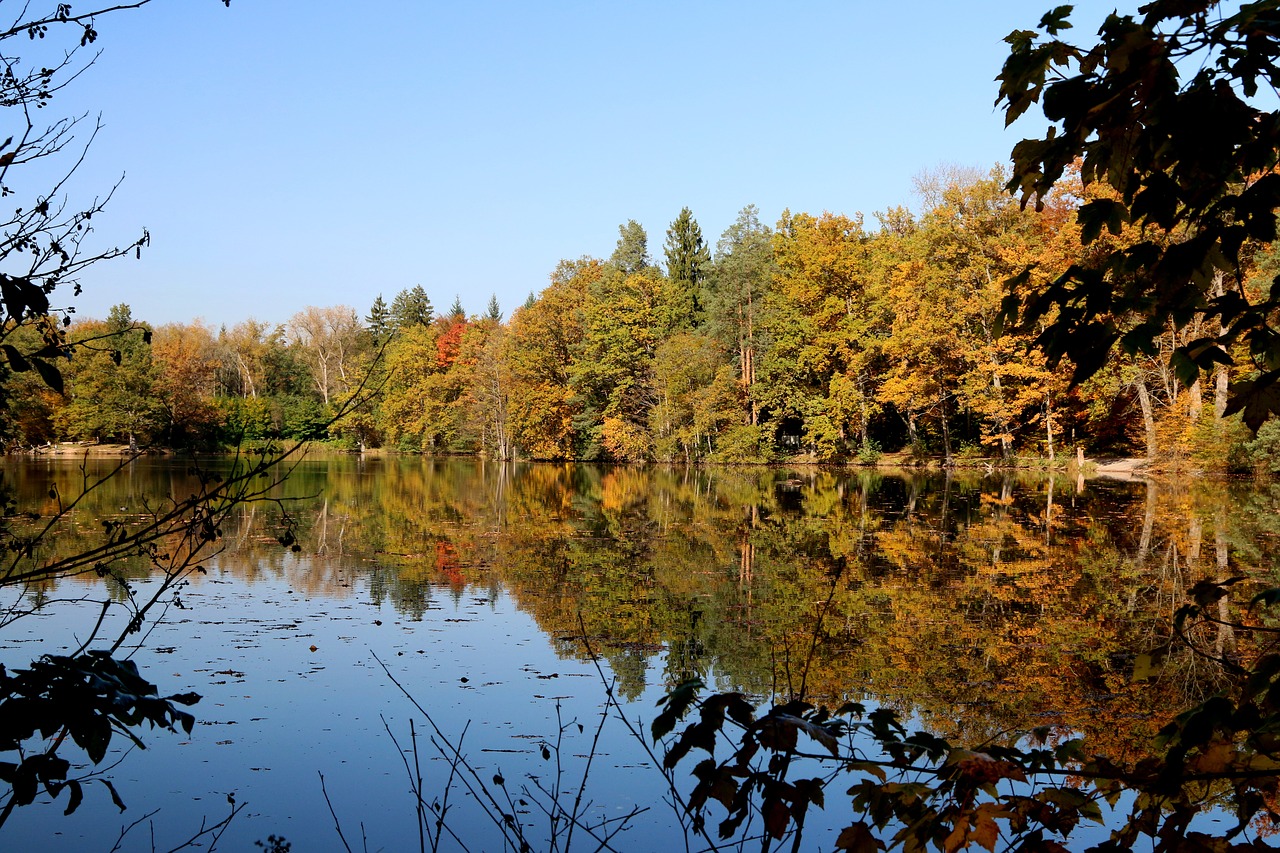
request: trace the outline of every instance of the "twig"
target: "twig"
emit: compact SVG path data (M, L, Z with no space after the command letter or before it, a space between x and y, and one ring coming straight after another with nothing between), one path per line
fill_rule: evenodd
M580 631L580 638L589 657L597 671L606 692L606 710L612 707L623 724L645 752L652 764L666 779L673 804L677 806L676 813L677 818L685 832L686 851L690 849L685 816L692 811L687 802L680 793L673 776L665 767L649 745L644 736L627 716L616 699L613 682L605 675L598 655L591 645L581 613L578 613L578 620ZM693 830L705 840L711 850L722 849L709 835L704 827L695 821L692 825Z
M339 820L326 790L324 777L322 773L318 773L322 791L325 801L333 818L336 831L347 853L352 853L351 848L344 836Z
M121 844L128 833L141 824L160 812L159 808L143 815L128 825L121 828L119 835L115 843L108 853L116 853L120 848Z
M608 717L608 704L602 711L594 733L583 771L569 816L570 822L569 834L566 840L566 850L571 846L573 830L577 825L582 803L593 761L597 753L601 736Z
M204 837L209 836L209 852L214 851L218 842L232 821L246 805L245 803L233 803L229 814L217 823L210 825L206 825L207 818L202 818L200 828L188 839L166 852L170 853L200 846L198 842ZM121 849L122 844L129 833L145 822L149 822L160 810L156 809L141 816L126 826L122 827L117 839L108 853L115 853ZM151 823L152 850L156 850L154 837L155 833L154 823Z
M468 771L458 777L484 811L487 817L517 849L525 849L529 846L523 835L523 829L513 813L509 815L505 813L475 768L470 765L457 747L449 741L432 717L390 671L388 666L373 652L373 657L396 687L425 718L435 735L431 740L432 744L443 757L456 759L459 766Z
M416 801L416 812L419 835L419 845L420 853L425 853L425 820L422 781L415 725L414 721L410 718L410 737L414 760L414 773L410 776ZM433 844L433 850L439 845ZM407 761L406 762L406 770L408 770Z
M200 830L185 842L167 852L174 853L185 848L199 846L195 843L204 836L210 836L208 851L212 853L221 837L237 814L245 807L245 803L233 803L230 814L220 822L208 827L204 827L203 818Z

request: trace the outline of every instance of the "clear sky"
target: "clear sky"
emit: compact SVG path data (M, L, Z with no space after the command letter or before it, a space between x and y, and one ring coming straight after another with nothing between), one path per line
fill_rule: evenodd
M947 163L986 168L1005 161L1016 138L1044 130L1042 116L1006 132L993 104L1008 31L1033 26L1053 3L1010 0L879 2L440 2L307 0L156 0L150 6L100 20L100 61L50 110L100 112L105 126L78 178L75 199L101 192L126 175L95 236L124 243L147 227L154 243L142 258L98 266L83 275L84 294L74 301L80 316L103 316L117 301L131 304L135 318L158 324L200 318L216 326L252 318L281 323L305 305L350 305L363 316L375 298L421 283L440 310L458 294L468 312L479 313L494 292L506 314L542 287L559 259L611 254L622 222L634 218L648 230L650 251L659 261L666 228L684 205L690 207L712 245L745 204L756 204L769 224L784 210L853 214L913 203L912 176ZM1088 39L1112 4L1077 3L1077 38Z

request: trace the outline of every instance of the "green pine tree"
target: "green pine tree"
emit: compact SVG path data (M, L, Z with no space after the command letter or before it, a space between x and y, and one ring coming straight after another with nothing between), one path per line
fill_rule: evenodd
M710 250L704 240L700 227L688 207L684 207L668 230L664 248L667 265L668 278L673 288L673 302L676 310L675 323L678 327L692 328L701 325L704 301L701 290L710 267Z
M372 304L370 311L365 320L369 330L375 341L383 341L392 329L392 316L380 293Z
M390 310L392 325L397 329L405 329L416 325L429 326L434 318L434 310L430 300L421 285L415 285L412 289L400 291L393 301Z
M486 309L485 318L498 323L502 322L503 316L496 294L492 294Z

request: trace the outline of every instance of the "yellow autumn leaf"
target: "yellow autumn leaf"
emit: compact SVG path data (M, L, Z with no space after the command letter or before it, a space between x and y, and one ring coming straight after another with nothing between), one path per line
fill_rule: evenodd
M988 803L979 807L975 815L973 831L969 835L969 840L975 842L989 851L993 851L1000 836L1000 828L995 819L995 815L1007 815L1007 811L994 803Z
M969 824L967 816L963 816L956 823L952 831L943 842L943 847L944 853L954 853L967 845Z
M1188 763L1188 767L1196 772L1209 773L1220 773L1232 766L1237 747L1232 743L1224 741L1215 741L1199 755Z

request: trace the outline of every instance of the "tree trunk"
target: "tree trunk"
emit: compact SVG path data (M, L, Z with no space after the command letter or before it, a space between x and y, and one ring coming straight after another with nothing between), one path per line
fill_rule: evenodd
M316 539L316 548L315 553L318 557L327 555L328 549L327 537L328 511L328 499L325 499L323 503L314 528Z
M869 437L868 433L869 425L869 415L867 401L867 396L865 392L865 374L859 373L857 382L859 395L860 415L861 420L859 432L861 449L866 449L869 445Z
M1145 429L1148 461L1154 462L1157 455L1157 437L1151 398L1144 378L1139 377L1133 381L1137 392Z
M1228 394L1229 374L1227 365L1217 364L1215 368L1214 378L1215 382L1214 401L1215 419L1220 420L1225 416ZM1215 274L1213 284L1213 292L1215 297L1221 297L1224 293L1225 273L1219 270ZM1218 333L1220 337L1226 334L1225 326L1219 317Z
M1227 405L1229 377L1227 367L1223 365L1218 365L1215 372L1215 383L1214 406L1215 418L1221 420L1225 415Z
M1051 395L1046 393L1045 411L1046 433L1048 461L1052 464L1055 459L1055 455L1053 425L1053 415Z
M238 352L233 352L242 381L242 388L245 393L244 396L251 398L256 398L256 388L248 365Z
M327 356L322 351L318 356L316 380L317 388L321 395L324 403L327 407L330 401L330 393Z
M1003 416L996 415L996 424L1000 432L999 438L1002 461L1007 463L1011 455L1008 425ZM1003 402L1003 395L998 361L994 366L992 377L992 385L997 399Z
M748 410L747 414L749 421L752 416L749 400L749 380L750 360L746 328L746 321L742 305L738 305L738 326L739 366L740 374L739 381L744 394L748 400Z
M753 319L754 312L753 297L748 287L745 313L739 304L739 338L741 370L741 380L748 402L749 425L756 426L759 422L759 409L751 393L755 381L754 358L755 351Z
M946 398L944 394L940 401L941 423L943 435L944 449L944 465L950 467L953 463L949 435L949 428L946 405Z
M1054 493L1055 477L1051 470L1048 479L1046 497L1045 520L1044 524L1045 530L1045 540L1046 546L1051 545L1052 521L1054 509Z
M1225 518L1219 513L1214 519L1214 532L1216 564L1216 580L1222 582L1229 578L1229 552L1225 532ZM1218 631L1215 643L1215 650L1219 658L1234 648L1234 630L1230 623L1228 604L1228 596L1223 596L1218 603Z
M1143 561L1150 553L1152 541L1157 502L1157 492L1155 482L1148 480L1146 484L1146 500L1142 528L1140 537L1138 558Z

